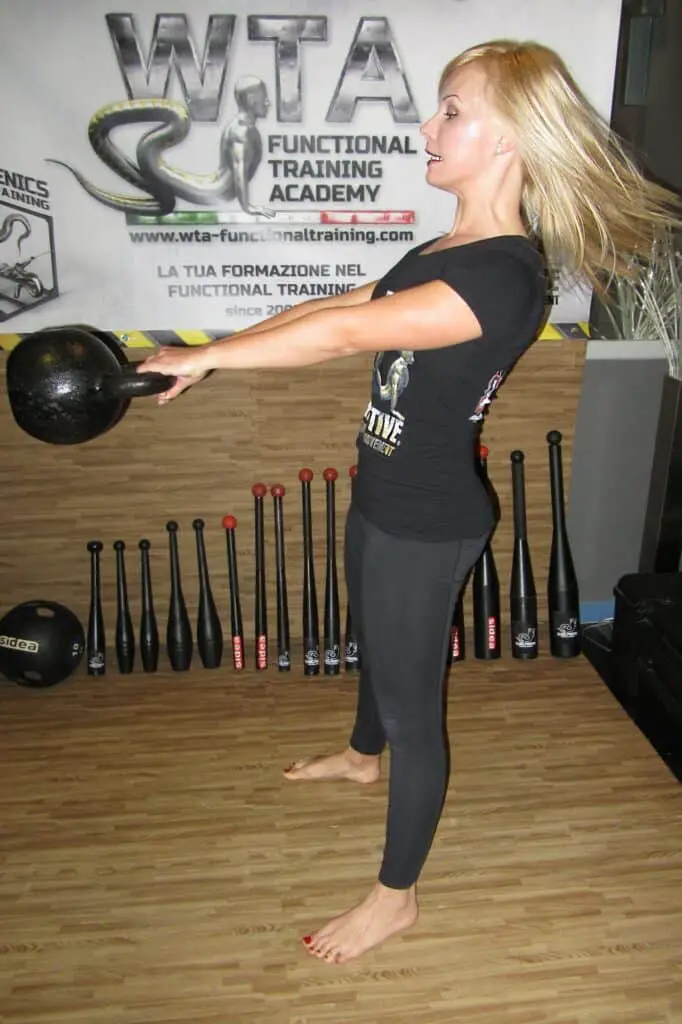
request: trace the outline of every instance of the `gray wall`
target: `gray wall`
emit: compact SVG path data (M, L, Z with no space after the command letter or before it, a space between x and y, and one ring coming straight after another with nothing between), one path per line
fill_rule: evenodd
M680 80L682 65L682 0L665 0L664 15L655 22L651 56L643 143L642 147L651 172L677 190L682 192L682 86Z
M614 587L623 574L637 572L645 516L663 379L668 370L663 348L656 343L598 341L588 343L583 384L577 413L567 520L581 597L581 617L583 621L597 621L612 615Z
M612 113L612 126L631 143L650 173L674 189L682 192L682 89L680 83L680 70L682 66L682 0L624 0L622 13ZM640 18L651 12L651 43L647 59L639 61L630 49L631 27L634 19ZM642 87L637 103L627 103L626 85L630 81Z

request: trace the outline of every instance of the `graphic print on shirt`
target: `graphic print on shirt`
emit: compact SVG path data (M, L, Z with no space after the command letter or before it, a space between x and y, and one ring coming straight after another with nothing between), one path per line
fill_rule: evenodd
M409 365L414 364L414 355L413 351L401 350L399 356L391 364L387 372L385 384L382 380L380 368L384 353L377 353L374 362L374 372L380 398L384 400L389 400L391 413L395 412L398 400L409 384Z
M497 391L505 379L506 373L504 370L499 370L492 376L478 402L473 413L468 419L472 422L479 422L483 420L487 409L490 405Z
M385 353L377 352L374 360L372 398L368 405L363 418L362 437L364 444L389 458L401 442L401 436L406 422L405 417L397 408L399 400L409 385L410 377L409 367L415 362L414 351L401 350L389 366L383 378L381 368ZM379 402L388 404L388 411L378 407ZM391 290L386 295L394 294Z

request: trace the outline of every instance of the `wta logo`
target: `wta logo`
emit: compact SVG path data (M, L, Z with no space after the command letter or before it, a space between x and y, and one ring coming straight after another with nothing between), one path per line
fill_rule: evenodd
M4 635L0 635L0 647L25 652L25 653L36 654L39 652L40 646L38 642L17 637Z

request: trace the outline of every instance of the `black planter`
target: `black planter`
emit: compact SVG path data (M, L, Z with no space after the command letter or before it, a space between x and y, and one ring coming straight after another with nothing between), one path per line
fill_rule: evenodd
M640 573L656 573L679 572L682 553L682 382L666 374L663 385L648 500L641 545L639 567Z

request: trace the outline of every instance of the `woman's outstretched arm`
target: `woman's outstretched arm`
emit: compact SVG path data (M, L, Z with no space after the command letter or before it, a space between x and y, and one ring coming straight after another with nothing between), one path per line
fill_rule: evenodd
M315 309L299 317L277 322L267 321L259 331L245 331L197 349L162 348L139 365L139 369L177 375L200 376L211 370L263 368L269 369L306 366L367 351L390 349L411 350L439 348L475 339L482 334L479 322L466 301L442 281L434 281L375 300ZM160 399L173 397L168 391Z

